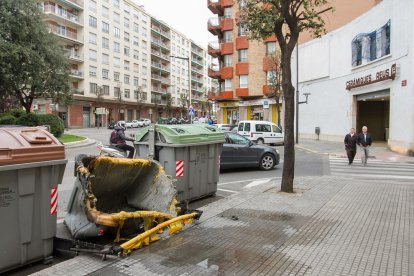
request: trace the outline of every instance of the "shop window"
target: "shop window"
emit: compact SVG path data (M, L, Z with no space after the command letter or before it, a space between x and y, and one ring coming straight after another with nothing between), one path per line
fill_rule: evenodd
M388 21L386 24L377 30L370 33L360 34L355 37L352 42L352 66L356 66L364 64L390 54L390 29L391 21Z

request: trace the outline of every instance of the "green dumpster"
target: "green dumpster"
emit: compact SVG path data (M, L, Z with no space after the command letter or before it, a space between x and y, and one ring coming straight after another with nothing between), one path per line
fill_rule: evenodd
M219 178L219 167L222 145L225 141L224 132L212 126L202 124L198 125L161 125L155 124L155 148L154 159L160 162L167 174L176 179L177 196L177 200L181 202L189 201L215 194L217 190L217 185ZM148 158L149 150L149 127L139 129L135 136L135 141L136 157L144 158Z

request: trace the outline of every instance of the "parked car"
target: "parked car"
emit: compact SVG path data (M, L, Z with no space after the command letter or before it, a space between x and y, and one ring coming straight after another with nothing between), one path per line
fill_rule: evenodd
M215 124L212 126L215 126L220 129L224 131L230 131L236 126L229 124Z
M149 126L151 122L151 120L149 119L142 119L143 121L143 126Z
M225 134L226 141L223 145L222 152L220 156L220 168L223 169L250 167L258 167L263 170L270 170L279 164L280 159L279 152L275 149L266 145L259 145L239 134L227 131Z
M150 126L148 125L152 122L148 119L140 118L138 121L138 127Z
M238 124L237 133L259 144L283 144L284 138L284 134L281 129L275 124L271 122L265 121L245 120L247 121L240 121Z
M138 128L139 126L139 121L137 120L132 120L131 123L133 128Z
M127 121L125 122L126 128L132 128L133 126L131 121Z

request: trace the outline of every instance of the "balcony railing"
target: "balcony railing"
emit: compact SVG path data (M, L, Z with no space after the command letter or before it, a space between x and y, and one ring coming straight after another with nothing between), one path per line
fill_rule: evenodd
M65 56L68 58L80 60L82 60L82 59L81 55L78 52L74 51L69 50L65 51Z
M157 63L153 63L155 62L151 63L151 66L158 68L162 70L170 72L170 68L171 67L167 66Z
M164 77L158 76L160 75L151 74L151 78L162 82L165 83L169 84L170 83L170 79Z
M151 40L153 42L161 46L162 47L169 49L169 45L163 42L162 40L152 37Z
M163 93L168 93L168 90L166 89L164 89L160 87L156 87L152 86L151 90L152 92Z
M56 15L67 20L80 24L79 17L76 15L69 12L62 12L54 6L49 5L45 5L44 8L44 12L47 13L51 13Z
M51 25L49 25L49 30L54 33L61 36L75 40L78 40L77 35L77 33L75 32L64 29L62 29L57 26Z
M169 60L170 59L169 55L164 54L160 52L153 50L151 50L151 53L156 56L162 58L166 60Z
M191 69L192 71L197 73L201 75L203 75L203 71L199 69L192 67Z
M164 36L165 37L170 38L170 33L164 31L157 27L153 25L152 24L151 29Z
M71 69L70 71L70 75L73 76L79 77L83 77L83 72L75 69Z
M80 95L84 95L84 90L76 89L74 89L72 93L73 94Z

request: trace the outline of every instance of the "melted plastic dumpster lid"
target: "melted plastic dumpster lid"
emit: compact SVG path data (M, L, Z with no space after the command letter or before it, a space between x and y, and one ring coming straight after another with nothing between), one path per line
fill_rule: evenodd
M65 154L64 147L53 135L42 128L34 127L12 127L10 128L0 128L0 165L7 165L55 160L65 159Z

